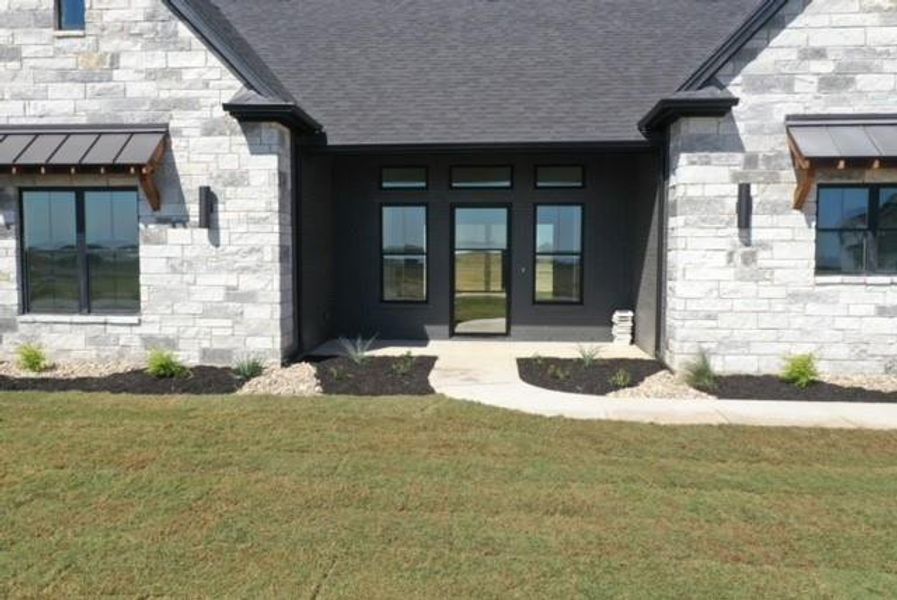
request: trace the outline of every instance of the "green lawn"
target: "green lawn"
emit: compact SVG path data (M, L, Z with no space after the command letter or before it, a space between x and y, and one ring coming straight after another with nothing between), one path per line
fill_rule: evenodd
M74 395L0 394L0 597L171 596L330 598L624 598L895 597L897 586L897 434L748 428L665 427L541 419L444 399L258 399L236 398L176 399Z

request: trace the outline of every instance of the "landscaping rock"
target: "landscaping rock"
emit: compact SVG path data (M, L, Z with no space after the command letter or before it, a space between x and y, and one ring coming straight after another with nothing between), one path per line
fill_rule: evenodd
M241 395L311 396L321 394L322 390L313 365L304 362L294 364L287 367L271 367L265 370L263 375L246 383L237 393Z

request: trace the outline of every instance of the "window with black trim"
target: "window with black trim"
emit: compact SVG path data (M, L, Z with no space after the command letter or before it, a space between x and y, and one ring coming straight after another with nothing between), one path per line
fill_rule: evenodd
M821 274L897 274L897 185L870 186L819 186L817 200L816 271Z
M513 185L513 168L509 166L455 166L450 168L450 184L452 189L511 189Z
M584 167L581 165L536 165L535 184L536 189L576 189L585 187L585 180Z
M428 169L424 166L411 166L409 167L385 167L381 168L380 188L384 190L428 190Z
M423 303L427 301L427 207L422 205L383 205L381 211L381 231L382 301L387 302Z
M21 194L21 224L25 311L33 313L66 314L88 313L101 314L135 314L140 310L138 200L137 190L131 189L77 190L53 189L49 190L23 190Z
M536 303L582 303L583 260L582 262L582 222L583 208L579 205L544 205L536 205L535 232L534 299Z
M86 22L86 13L85 0L56 0L56 29L64 31L84 31Z

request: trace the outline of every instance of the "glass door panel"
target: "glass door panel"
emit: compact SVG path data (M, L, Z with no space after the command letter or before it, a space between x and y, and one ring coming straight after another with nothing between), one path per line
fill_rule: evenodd
M456 208L454 214L454 248L453 333L457 335L508 335L508 208Z

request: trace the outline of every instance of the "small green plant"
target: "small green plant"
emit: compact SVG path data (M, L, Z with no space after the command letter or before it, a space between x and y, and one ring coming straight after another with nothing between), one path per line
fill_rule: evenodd
M409 350L404 354L396 359L390 366L392 372L397 376L404 377L410 374L413 368L415 359Z
M596 346L585 346L580 344L578 347L578 351L580 356L580 360L583 366L587 368L593 366L598 360L598 356L600 352L600 348Z
M148 359L148 364L147 373L153 377L160 379L184 378L190 375L189 369L185 366L176 358L172 352L158 349L150 352Z
M631 374L625 368L620 368L610 377L609 382L615 389L622 389L631 387L633 379Z
M360 335L354 340L342 337L338 340L344 351L346 356L355 364L360 365L364 363L368 357L368 353L370 349L377 337L376 334L367 340Z
M244 381L249 381L258 377L264 373L265 368L262 362L256 358L248 358L238 362L233 368L233 372L236 377Z
M571 374L570 369L556 364L550 364L547 369L547 375L551 378L560 381L565 381L569 379Z
M695 389L709 393L715 392L718 386L717 376L713 369L707 354L702 351L698 358L693 362L687 365L685 369L686 381L688 385Z
M785 368L780 377L783 381L791 384L800 389L806 389L818 381L819 376L814 355L810 354L796 355L787 359Z
M539 354L537 353L532 356L532 359L534 363L537 367L542 367L545 363L545 359Z
M47 371L51 366L46 354L41 346L34 344L26 344L19 347L17 351L18 357L18 363L21 369L34 373L41 373Z
M345 371L339 367L334 366L328 368L328 372L330 376L334 381L338 381L352 379L352 374Z

